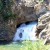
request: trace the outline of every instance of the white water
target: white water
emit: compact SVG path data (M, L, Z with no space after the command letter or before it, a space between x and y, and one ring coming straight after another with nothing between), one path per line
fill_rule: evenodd
M36 35L35 37L36 31L35 33L36 29L37 22L32 22L27 25L25 23L20 25L19 29L18 27L15 34L15 35L13 39L13 41L22 40L31 40L35 41L36 39ZM22 38L19 37L19 34L22 33Z

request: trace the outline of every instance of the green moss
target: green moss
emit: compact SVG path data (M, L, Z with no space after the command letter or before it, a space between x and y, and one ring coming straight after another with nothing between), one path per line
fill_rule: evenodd
M40 2L44 2L44 0L39 0Z

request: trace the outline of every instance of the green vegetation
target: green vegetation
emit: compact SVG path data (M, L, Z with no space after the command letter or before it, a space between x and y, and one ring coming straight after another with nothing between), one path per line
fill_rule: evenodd
M33 43L30 41L23 41L25 42L15 44L11 43L13 44L2 45L0 46L0 50L50 50L50 45L43 45L43 42L42 41L38 41Z
M43 0L38 0L42 3L45 1Z
M13 4L13 0L0 0L0 13L4 20L6 20L10 17L13 17L13 13L12 12L11 7Z

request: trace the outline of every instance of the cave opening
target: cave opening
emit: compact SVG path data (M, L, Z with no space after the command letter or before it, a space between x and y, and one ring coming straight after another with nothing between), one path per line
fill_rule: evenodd
M21 41L24 40L22 41L27 40L32 40L36 38L32 37L32 35L34 36L36 33L35 32L37 24L37 21L26 21L28 22L21 23L16 26L16 29L17 27L13 40L13 42L17 41L15 42L20 41ZM26 36L26 37L25 38L25 36ZM29 39L29 37L30 37L30 38ZM34 33L34 35L33 34Z
M24 22L26 25L30 24L32 22L38 22L38 20L34 21L30 21ZM18 28L19 28L21 24L24 24L22 23L19 24L15 27Z
M9 44L13 41L9 40L11 41L4 40L0 40L0 45L4 45Z

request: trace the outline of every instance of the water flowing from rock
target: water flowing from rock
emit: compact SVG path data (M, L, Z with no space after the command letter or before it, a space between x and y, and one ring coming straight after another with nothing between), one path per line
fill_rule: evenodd
M36 28L37 22L32 22L28 24L26 24L24 23L20 25L21 26L17 28L15 35L13 39L13 41L14 41L21 40L19 41L24 40L31 40L35 41L36 39L36 35L35 37L36 32Z

